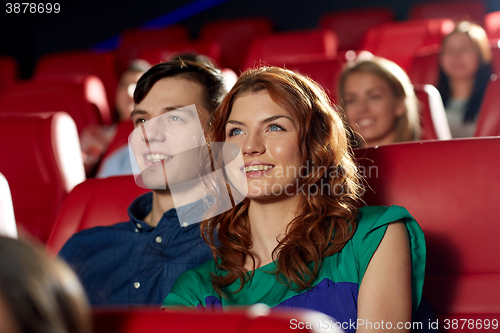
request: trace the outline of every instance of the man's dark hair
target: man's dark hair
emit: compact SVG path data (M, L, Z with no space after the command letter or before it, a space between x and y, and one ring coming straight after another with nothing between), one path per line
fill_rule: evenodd
M226 93L225 82L221 70L209 64L183 60L174 60L168 62L157 64L144 73L137 83L134 95L134 101L137 105L144 99L154 85L160 80L164 78L183 78L187 80L199 83L202 87L204 91L204 96L203 101L207 110L212 113L219 104Z

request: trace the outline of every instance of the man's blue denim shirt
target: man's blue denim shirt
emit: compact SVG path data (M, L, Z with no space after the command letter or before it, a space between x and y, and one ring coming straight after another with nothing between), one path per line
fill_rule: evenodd
M128 208L129 221L110 226L93 228L81 231L69 239L59 254L74 270L82 282L92 306L113 305L161 305L178 276L187 270L201 265L213 258L211 250L201 237L199 223L181 227L175 209L165 212L155 229L141 220L152 210L152 191L136 198Z

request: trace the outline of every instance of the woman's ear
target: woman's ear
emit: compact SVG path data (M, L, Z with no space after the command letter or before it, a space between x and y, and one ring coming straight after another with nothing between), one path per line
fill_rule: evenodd
M403 98L399 98L396 103L396 106L395 113L397 117L402 117L404 114L405 116L406 110L405 99Z

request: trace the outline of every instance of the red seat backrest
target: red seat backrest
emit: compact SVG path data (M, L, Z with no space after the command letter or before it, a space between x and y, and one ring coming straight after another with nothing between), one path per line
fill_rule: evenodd
M17 230L14 212L11 193L9 185L6 179L2 173L0 173L0 236L6 236L14 238L17 238Z
M317 29L313 30L308 30L283 32L256 38L251 45L250 50L245 62L245 68L250 68L258 65L261 61L265 64L280 66L286 65L289 61L293 63L334 59L336 55L338 41L336 36L331 30L325 29Z
M214 41L219 43L221 50L220 66L230 68L237 72L243 68L244 62L252 42L257 37L269 34L273 31L272 22L269 18L263 17L251 17L249 18L244 18L220 20L209 22L202 26L200 33L200 40Z
M497 76L500 75L500 39L490 39L490 44L492 52L492 62L491 64L493 73L496 73Z
M263 306L259 304L254 306L226 311L195 311L191 310L177 311L161 311L157 309L98 309L93 311L94 333L126 333L159 332L167 331L171 332L194 333L202 332L207 333L248 333L252 332L271 333L293 332L297 331L308 332L318 332L318 327L323 324L321 332L341 333L342 331L336 328L332 318L318 312L298 309L292 311L278 310L260 310ZM309 323L308 327L304 326ZM312 325L315 325L313 330Z
M461 20L471 20L479 23L483 22L483 19L486 13L485 2L476 0L468 1L459 1L455 0L453 1L443 1L435 2L417 3L411 7L409 14L409 19L443 18L449 18L456 21Z
M152 48L168 46L169 44L183 42L187 42L189 38L189 33L187 27L179 25L156 29L133 29L125 31L121 36L121 40L117 50L117 64L119 73L127 68L130 61L137 59L141 51Z
M16 58L8 56L0 56L0 94L16 83L18 79L18 75L19 67Z
M500 233L498 194L500 187L500 177L498 177L498 166L500 162L500 137L404 143L356 150L356 156L368 183L372 190L368 189L364 197L368 204L379 205L400 205L406 207L419 223L426 235L427 249L426 280L424 286L424 295L436 312L441 315L458 314L500 314L500 262L498 258L500 247L497 237Z
M88 179L74 188L65 200L60 210L49 239L47 243L47 250L55 256L72 235L82 230L98 226L107 226L128 220L127 209L128 205L139 195L149 191L136 185L133 176L116 176L118 177L100 178L96 178Z
M422 129L421 138L423 140L433 140L437 139L442 140L447 140L452 138L445 111L441 96L438 90L433 85L415 85L415 92L420 102L420 111L421 131Z
M74 122L68 114L61 112L55 113L37 114L17 116L0 115L0 150L5 157L0 160L0 170L10 184L16 219L18 228L27 232L41 241L46 242L60 207L65 197L76 185L84 180L85 176L76 127Z
M173 43L167 46L148 49L141 51L138 57L147 61L151 64L156 64L170 60L173 56L182 53L187 53L192 52L207 56L215 61L216 65L220 64L221 59L220 52L220 46L218 42L214 41L199 41L195 42L189 42Z
M126 121L121 121L117 123L117 127L115 136L106 151L101 160L103 160L117 150L124 146L128 144L128 139L130 134L134 128L134 123L130 120L124 120Z
M14 86L0 96L0 113L5 114L11 114L45 112L63 111L68 113L74 120L80 133L88 124L111 124L111 118L109 108L103 85L99 78L92 76L88 76L72 80L41 82L29 81Z
M333 30L339 39L338 50L356 50L360 48L363 36L369 28L377 26L383 23L393 21L394 19L394 14L392 9L383 7L376 7L372 8L341 10L324 14L321 18L319 26L322 28Z
M100 78L105 88L108 104L111 110L114 110L115 94L117 86L118 80L115 68L115 56L113 52L101 52L101 53L90 51L71 51L55 53L43 56L38 62L35 69L33 77L36 81L56 80L77 78L83 76L94 75Z
M449 19L422 19L400 22L389 22L376 27L370 28L364 37L361 48L369 51L378 56L386 58L395 62L408 72L412 65L414 58L422 48L427 48L438 49L441 43L443 37L452 31L454 27L453 21Z
M425 53L417 54L413 60L412 65L408 73L409 76L413 84L429 84L435 86L437 86L439 82L439 52L427 52Z
M334 60L329 60L305 62L287 62L286 66L287 68L298 72L304 75L308 76L322 86L324 90L328 93L329 97L335 102L336 96L337 83L343 67L343 62L333 59Z
M500 112L499 108L500 102L500 80L496 79L498 80L493 81L489 81L488 85L481 104L480 111L478 116L476 130L474 136L478 137L483 136L500 136Z

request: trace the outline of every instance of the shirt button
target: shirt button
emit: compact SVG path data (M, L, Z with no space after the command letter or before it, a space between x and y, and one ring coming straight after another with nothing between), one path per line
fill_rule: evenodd
M188 227L189 223L188 225L188 222L183 222L182 226L184 227Z
M134 284L134 288L137 289L140 287L140 283L139 282L135 282Z
M155 240L157 243L161 243L162 242L162 238L159 236L158 235L155 239Z
M139 228L138 230L136 227L135 232L139 232Z
M142 227L142 225L138 223L137 222L137 226L136 224L137 228L141 229Z

